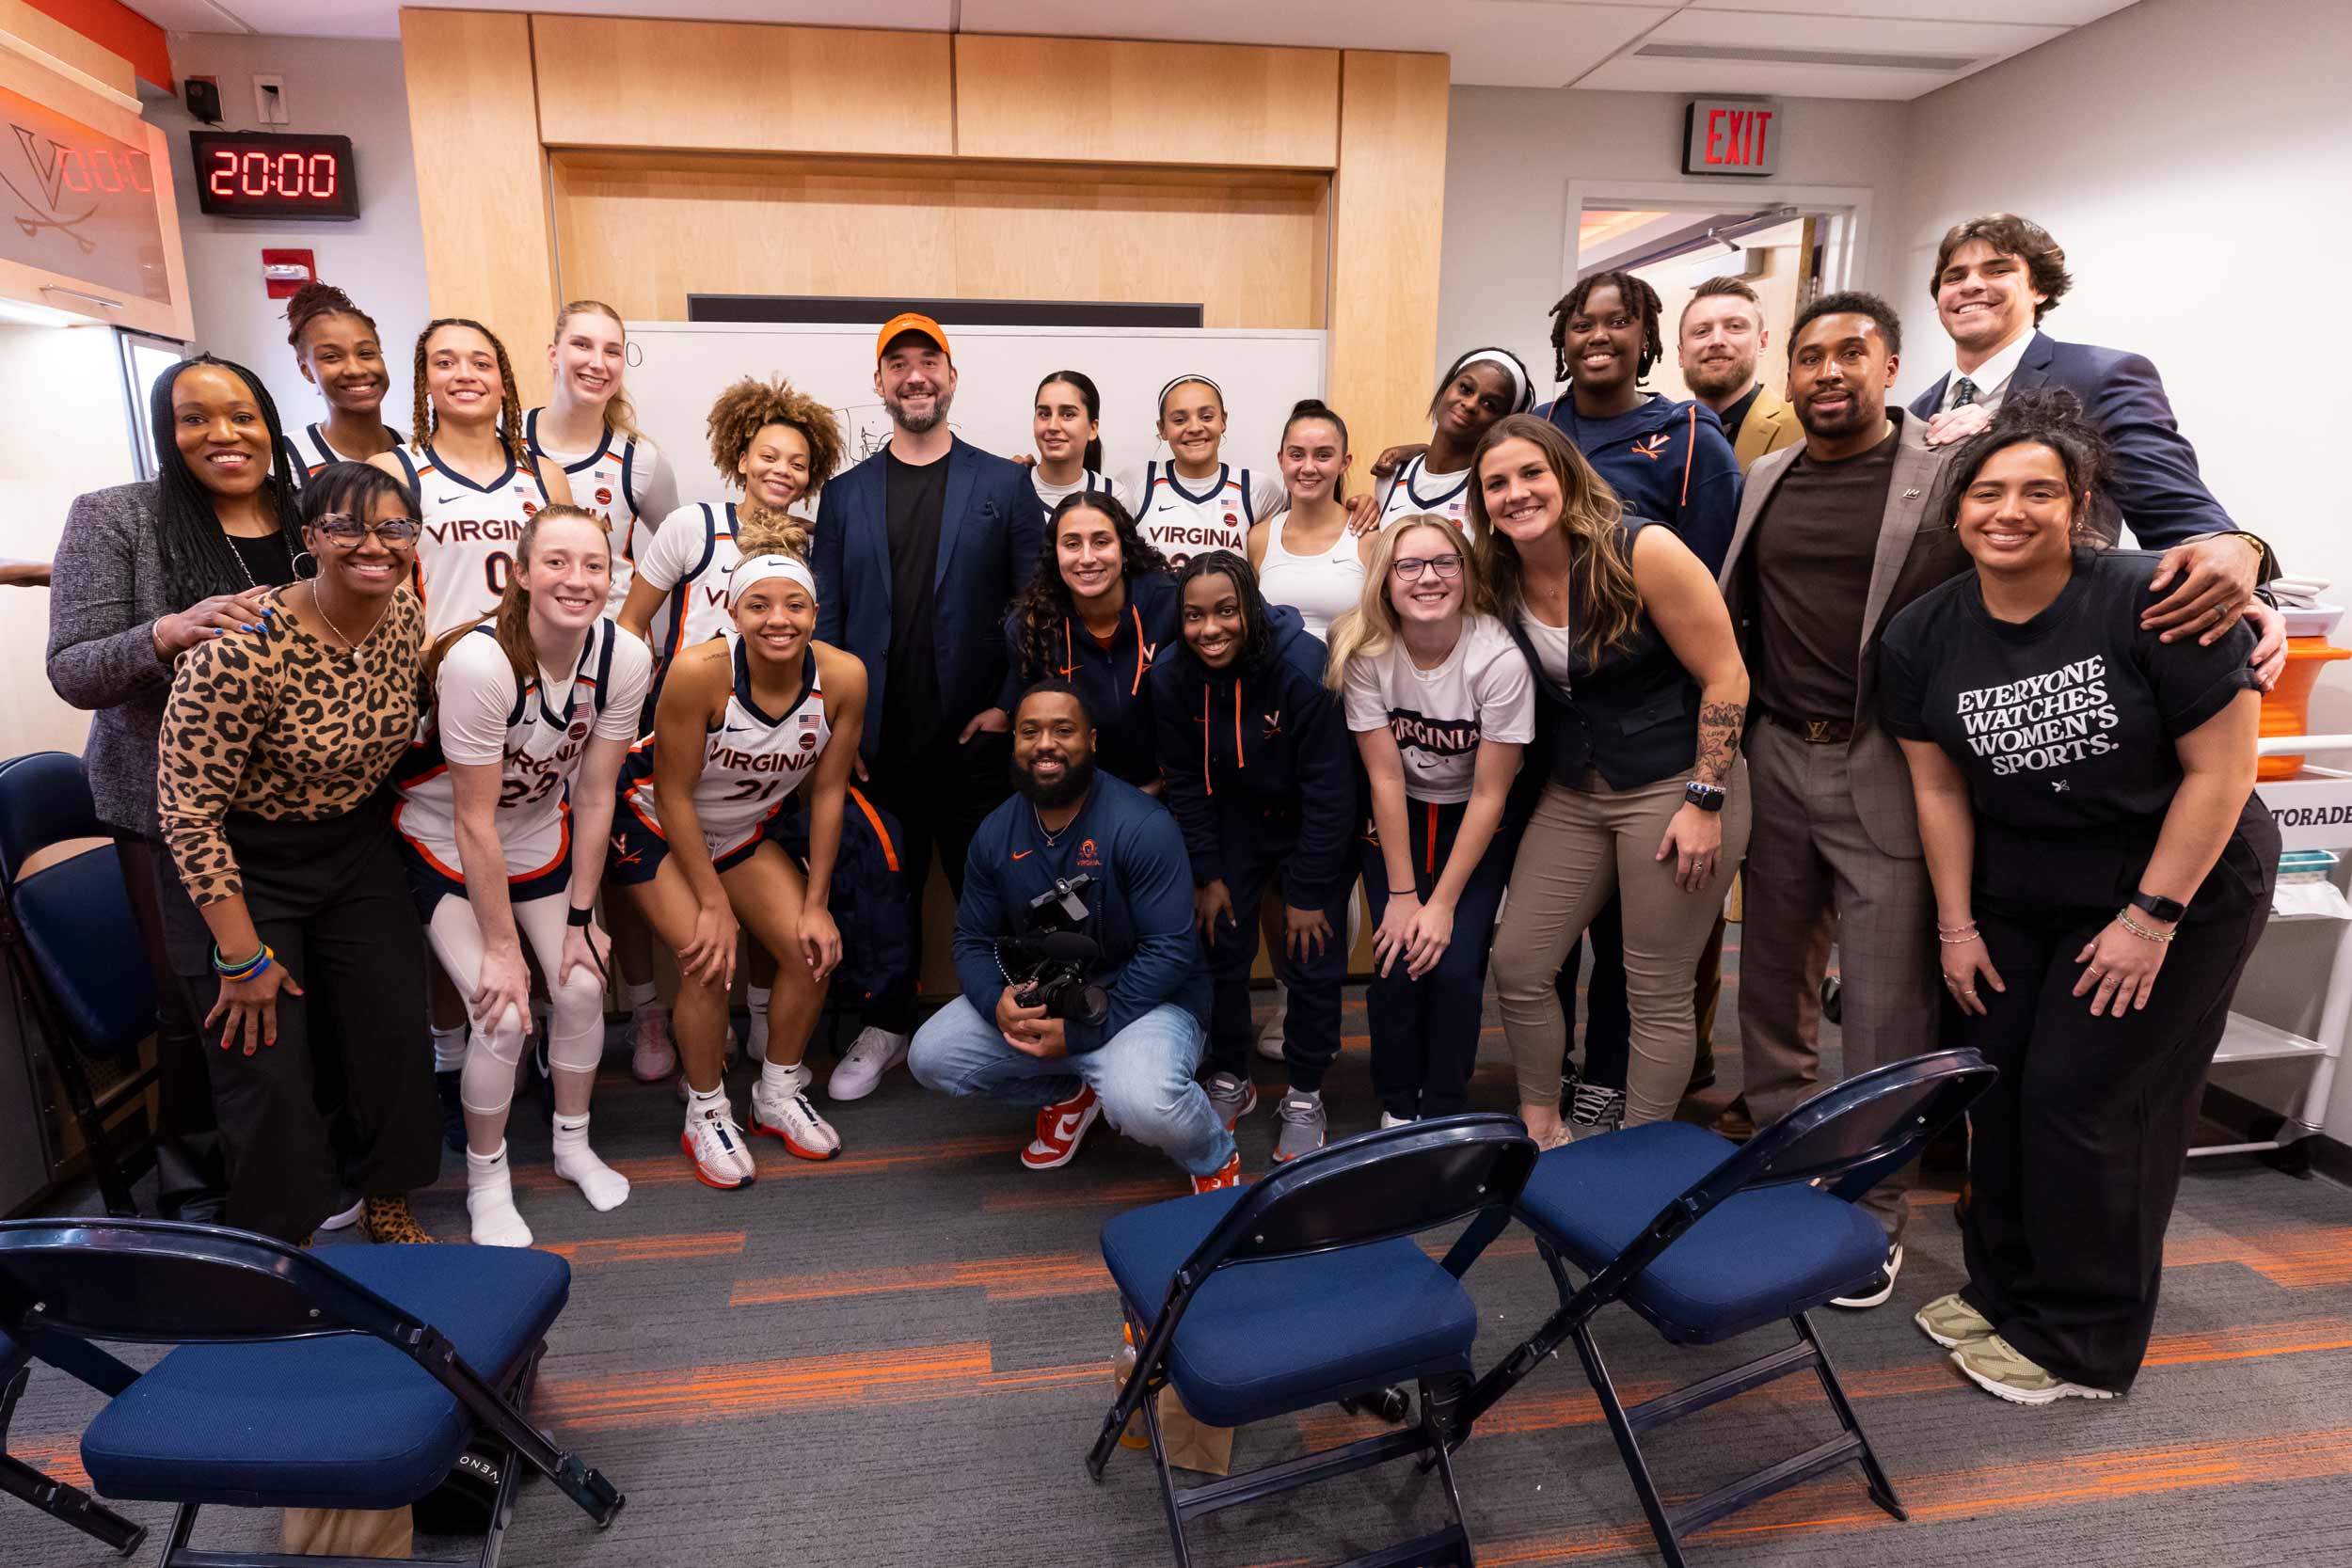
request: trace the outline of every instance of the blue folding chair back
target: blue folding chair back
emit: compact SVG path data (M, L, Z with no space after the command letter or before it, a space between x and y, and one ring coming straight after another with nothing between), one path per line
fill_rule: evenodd
M625 1501L603 1478L530 1427L522 1413L547 1334L567 1299L569 1270L563 1259L531 1250L419 1245L335 1248L332 1257L297 1251L269 1238L218 1227L138 1221L22 1221L0 1224L0 1326L35 1357L56 1364L111 1397L83 1435L83 1460L95 1488L107 1497L179 1503L164 1568L202 1568L230 1560L187 1546L202 1505L387 1510L417 1501L440 1484L478 1433L502 1446L501 1486L479 1561L494 1563L521 1463L547 1473L602 1527ZM107 1341L177 1345L146 1373L137 1373L98 1347Z
M1884 1263L1888 1244L1877 1222L1853 1201L1910 1160L1992 1083L1995 1071L1973 1050L1936 1053L1884 1066L1817 1094L1741 1147L1687 1123L1649 1123L1547 1152L1522 1192L1517 1214L1535 1234L1562 1297L1559 1310L1477 1385L1465 1407L1474 1420L1567 1340L1574 1341L1668 1563L1682 1568L1681 1536L1754 1501L1848 1462L1863 1465L1872 1497L1898 1519L1905 1515L1854 1417L1806 1314L1871 1277ZM1666 1510L1650 1477L1638 1434L1785 1376L1808 1369L1817 1374L1841 1431L1817 1447L1718 1489L1677 1511ZM1794 1326L1797 1343L1629 1409L1620 1402L1588 1323L1603 1306L1621 1301L1677 1344L1711 1344L1780 1321ZM1580 1288L1567 1277L1570 1266L1587 1277Z
M9 1426L29 1376L30 1354L0 1331L0 1491L26 1502L62 1523L79 1530L127 1558L136 1552L148 1535L148 1529L111 1510L76 1486L52 1477L6 1451Z
M1172 1200L1120 1215L1104 1227L1103 1252L1141 1349L1088 1460L1098 1481L1119 1433L1140 1408L1152 1444L1179 1565L1190 1562L1185 1525L1209 1513L1403 1457L1427 1454L1442 1474L1451 1522L1420 1539L1357 1560L1401 1563L1471 1560L1447 1450L1462 1434L1451 1413L1469 1385L1477 1313L1459 1278L1503 1226L1535 1162L1536 1148L1514 1117L1487 1115L1443 1118L1348 1137L1281 1166L1250 1186ZM1420 1416L1411 1427L1180 1492L1170 1473L1152 1395L1170 1386L1193 1418L1231 1428L1325 1403L1401 1408L1397 1385L1420 1386ZM1444 1259L1433 1259L1411 1237L1469 1220Z

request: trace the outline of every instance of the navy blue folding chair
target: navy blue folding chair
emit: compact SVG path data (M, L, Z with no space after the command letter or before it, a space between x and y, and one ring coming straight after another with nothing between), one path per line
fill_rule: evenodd
M1171 1200L1120 1214L1103 1227L1102 1250L1141 1349L1087 1460L1098 1482L1120 1433L1141 1409L1180 1568L1190 1562L1185 1524L1211 1513L1407 1456L1428 1454L1441 1475L1450 1519L1443 1528L1399 1545L1349 1560L1358 1568L1472 1561L1447 1449L1465 1432L1452 1413L1469 1385L1477 1313L1459 1277L1503 1227L1535 1162L1536 1148L1514 1117L1474 1114L1354 1135L1286 1164L1249 1186ZM1170 1473L1154 1395L1171 1386L1191 1416L1213 1426L1236 1427L1326 1403L1391 1402L1396 1385L1419 1383L1419 1417L1412 1426L1183 1490ZM1417 1233L1467 1219L1470 1222L1440 1263L1409 1239Z
M129 1185L145 1163L125 1156L99 1104L82 1057L118 1063L130 1078L116 1104L133 1104L154 1070L138 1067L138 1048L155 1029L156 1003L151 975L108 826L98 818L80 759L53 751L0 761L0 939L23 995L33 1011L84 1141L94 1180L110 1214L136 1214ZM44 849L82 838L109 840L24 875L24 867Z
M82 1455L94 1490L108 1498L178 1504L160 1568L368 1568L367 1560L200 1550L189 1544L201 1507L390 1510L432 1494L479 1436L496 1450L500 1479L476 1568L495 1565L523 1467L546 1474L602 1528L612 1522L626 1500L601 1475L532 1428L523 1415L547 1334L568 1296L569 1268L563 1259L537 1250L434 1245L342 1246L316 1255L247 1231L155 1221L97 1219L0 1222L0 1330L30 1355L73 1374L110 1397L83 1434ZM99 1347L107 1341L177 1346L143 1374Z
M1850 1462L1861 1465L1872 1499L1898 1520L1908 1517L1858 1423L1807 1313L1873 1276L1885 1261L1887 1243L1878 1222L1853 1201L1904 1164L1991 1084L1996 1073L1975 1051L1955 1049L1889 1064L1819 1093L1740 1147L1701 1128L1674 1121L1646 1124L1547 1151L1521 1195L1517 1216L1534 1232L1562 1300L1557 1311L1478 1383L1464 1402L1464 1420L1473 1420L1572 1338L1668 1565L1685 1568L1681 1537L1754 1502ZM1815 1372L1840 1429L1836 1435L1670 1510L1661 1498L1640 1444L1640 1434L1805 1369ZM1712 1344L1779 1321L1793 1325L1798 1342L1628 1408L1619 1399L1589 1324L1600 1308L1620 1300L1676 1344ZM1570 1282L1564 1262L1587 1276L1581 1290Z
M29 1374L29 1353L0 1332L0 1491L14 1496L63 1523L84 1532L126 1557L135 1552L148 1536L147 1528L119 1514L72 1484L56 1479L6 1451L9 1427Z

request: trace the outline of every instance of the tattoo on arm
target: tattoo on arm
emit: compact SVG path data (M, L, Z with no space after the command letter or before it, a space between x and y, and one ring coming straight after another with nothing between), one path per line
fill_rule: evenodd
M1701 704L1697 722L1697 752L1693 775L1701 782L1720 786L1726 779L1737 757L1744 715L1743 705L1720 702Z

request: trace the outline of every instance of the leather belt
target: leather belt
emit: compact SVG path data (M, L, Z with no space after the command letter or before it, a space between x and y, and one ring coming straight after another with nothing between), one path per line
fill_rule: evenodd
M1814 719L1794 717L1756 704L1756 711L1772 723L1789 732L1804 743L1819 745L1844 745L1851 741L1854 728L1851 719Z

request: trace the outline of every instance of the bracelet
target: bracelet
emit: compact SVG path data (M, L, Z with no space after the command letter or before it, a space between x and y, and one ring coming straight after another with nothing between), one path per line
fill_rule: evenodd
M1973 924L1963 928L1955 928L1949 932L1939 927L1938 933L1939 943L1958 945L1979 940L1979 933Z
M1388 890L1388 896L1405 896L1409 895L1418 896L1418 888L1409 887L1402 890L1391 888Z
M233 965L225 963L221 958L216 943L212 950L212 963L216 974L223 983L236 983L255 978L267 970L274 958L274 952L265 942L252 958Z
M567 925L572 927L582 928L590 927L593 922L594 910L593 905L587 908L569 908L567 915Z
M2177 936L2177 930L2170 932L2160 932L2141 925L2126 910L2118 912L2117 922L2131 934L2143 940L2160 943L2171 943Z

